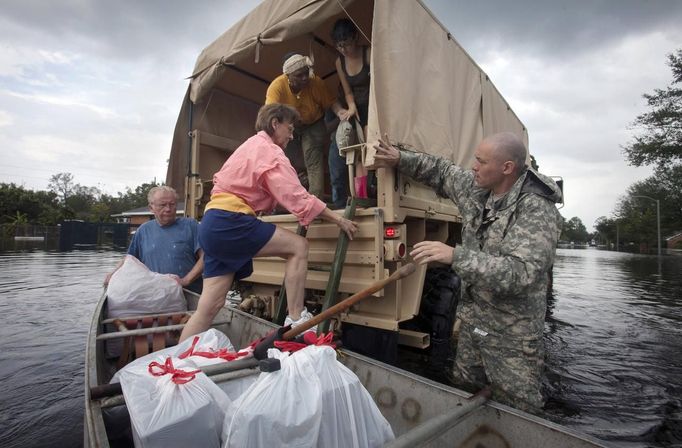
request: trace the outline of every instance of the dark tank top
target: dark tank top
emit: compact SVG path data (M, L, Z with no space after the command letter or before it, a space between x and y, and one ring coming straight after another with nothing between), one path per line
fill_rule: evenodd
M366 63L366 55L367 49L366 45L363 49L362 59L363 65L361 69L357 74L352 76L348 74L345 62L345 58L342 54L340 57L342 69L353 94L356 105L363 125L366 124L369 100L370 74L370 69L369 64Z

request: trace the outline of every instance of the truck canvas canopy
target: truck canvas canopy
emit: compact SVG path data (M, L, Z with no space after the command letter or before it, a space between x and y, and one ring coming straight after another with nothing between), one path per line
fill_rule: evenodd
M368 134L370 143L387 132L391 139L432 154L443 156L464 167L472 165L474 148L484 136L501 131L513 131L528 145L527 130L486 75L421 1L401 0L266 0L204 49L197 60L175 129L166 182L184 195L186 175L208 179L213 175L202 170L217 170L226 157L224 152L203 158L195 173L189 171L188 131L196 130L225 138L235 147L253 134L256 113L264 101L268 84L281 73L283 55L294 51L314 58L315 71L336 93L338 84L334 63L337 56L329 35L335 21L346 16L356 23L361 32L361 41L371 46L371 77ZM371 166L372 150L369 144L365 162Z

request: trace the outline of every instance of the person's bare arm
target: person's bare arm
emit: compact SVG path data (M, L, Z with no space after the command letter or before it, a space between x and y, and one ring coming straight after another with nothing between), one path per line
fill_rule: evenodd
M325 208L318 216L319 217L332 222L338 225L340 229L346 233L350 240L352 240L354 235L358 229L357 223L353 221L349 220L338 214L333 212L329 208Z
M113 271L107 274L104 280L103 284L106 288L107 287L113 274L122 266L125 260L125 256L123 259L121 259Z
M197 250L198 257L197 261L193 267L184 277L180 279L180 284L184 287L188 286L202 274L204 266L204 253L202 249Z
M337 58L336 63L335 63L338 76L342 86L344 93L345 100L348 107L345 111L343 109L338 115L340 120L350 120L353 116L357 114L357 108L352 90L342 69L340 58Z

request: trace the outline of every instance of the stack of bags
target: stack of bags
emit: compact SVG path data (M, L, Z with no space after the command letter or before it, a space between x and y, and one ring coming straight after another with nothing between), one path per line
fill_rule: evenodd
M211 329L174 347L165 349L134 361L117 373L112 381L120 381L132 424L135 447L230 447L297 446L334 448L382 446L394 438L391 428L356 375L336 360L336 353L332 347L311 345L292 353L284 353L277 349L270 349L267 356L280 360L281 370L229 381L218 386L199 370L200 366L247 356L249 350L236 353L228 338L217 330Z

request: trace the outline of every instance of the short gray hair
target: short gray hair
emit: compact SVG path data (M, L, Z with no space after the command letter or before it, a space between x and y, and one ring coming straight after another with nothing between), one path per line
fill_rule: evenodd
M515 133L511 132L501 132L484 138L493 146L496 156L500 158L499 162L512 161L515 165L515 170L517 174L521 173L526 167L526 163L527 151L523 142Z
M175 189L169 186L163 185L159 186L156 186L150 189L147 196L148 202L150 204L152 204L154 197L156 193L161 192L171 193L175 196L176 202L178 197L177 193Z
M255 125L255 129L257 132L263 130L270 136L274 135L274 130L272 126L272 120L275 119L280 123L285 122L295 123L299 120L300 116L299 112L293 107L288 105L276 103L271 103L261 107L258 113Z

